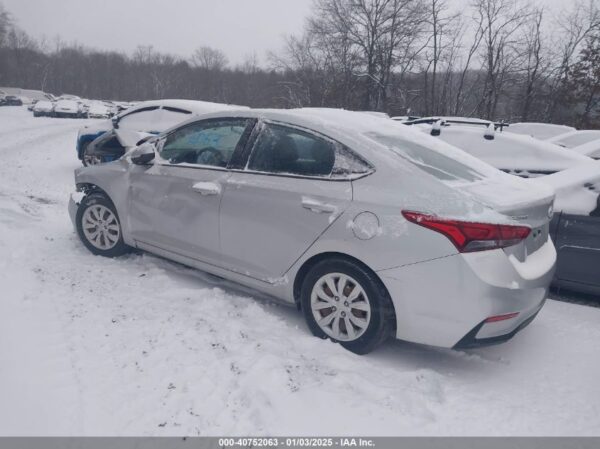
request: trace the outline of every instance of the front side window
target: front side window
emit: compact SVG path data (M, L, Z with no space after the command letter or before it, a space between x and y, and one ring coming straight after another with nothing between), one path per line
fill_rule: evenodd
M244 119L228 119L208 122L197 122L174 131L168 135L160 152L160 157L174 164L184 163L222 167L227 166L249 122Z
M338 143L301 130L281 125L271 124L266 124L260 134L255 144L248 163L247 169L253 171L317 177L345 176L354 173L365 173L369 171L369 167Z

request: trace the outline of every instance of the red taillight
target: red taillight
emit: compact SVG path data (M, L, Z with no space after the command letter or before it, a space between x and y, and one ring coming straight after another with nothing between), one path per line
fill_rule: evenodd
M469 222L450 219L446 219L418 212L406 211L401 212L405 218L411 222L440 233L446 236L455 246L459 252L471 252L502 248L515 245L527 238L531 231L530 227L522 226Z
M511 313L503 315L499 315L490 317L485 320L486 323L493 323L508 320L516 317L520 314L517 312L515 313Z

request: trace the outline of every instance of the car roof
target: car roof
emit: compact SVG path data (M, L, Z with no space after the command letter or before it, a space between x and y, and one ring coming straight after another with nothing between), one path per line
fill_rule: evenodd
M526 170L560 171L590 161L588 157L565 149L554 144L525 135L505 132L495 132L493 140L485 140L484 135L484 130L477 127L462 126L460 127L447 127L442 129L439 138L453 145L466 151L498 168L508 169L512 166ZM425 133L431 127L420 127Z
M195 114L203 114L233 109L240 110L248 108L244 106L217 103L194 100L168 99L159 100L143 101L123 111L120 115L124 116L141 109L152 107L169 107L187 110Z

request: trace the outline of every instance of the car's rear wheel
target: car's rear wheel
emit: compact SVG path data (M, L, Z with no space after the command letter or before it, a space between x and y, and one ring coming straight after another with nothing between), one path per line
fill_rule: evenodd
M130 251L130 247L125 244L123 240L122 230L119 218L115 208L110 199L103 194L99 193L95 193L87 196L83 199L78 209L76 219L76 225L79 236L86 247L94 254L109 257L116 257L124 254Z
M362 265L341 258L320 261L307 274L302 284L301 293L301 304L304 316L313 334L321 338L328 338L356 354L365 354L370 352L389 337L394 328L394 313L393 306L386 289L372 272Z

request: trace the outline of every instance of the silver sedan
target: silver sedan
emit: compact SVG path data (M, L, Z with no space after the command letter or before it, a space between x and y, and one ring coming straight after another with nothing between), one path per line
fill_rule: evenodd
M296 305L301 309L311 331L318 337L328 338L357 353L366 354L390 336L409 341L445 347L465 347L504 341L526 326L543 306L554 270L556 253L548 231L554 192L505 174L443 142L389 120L346 111L319 109L297 110L243 110L211 114L186 122L139 146L115 162L76 170L77 192L71 195L70 213L81 240L92 253L115 258L134 247L203 270Z

